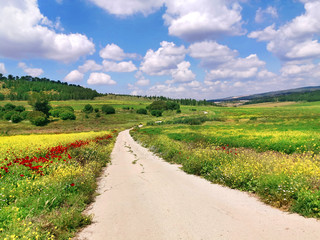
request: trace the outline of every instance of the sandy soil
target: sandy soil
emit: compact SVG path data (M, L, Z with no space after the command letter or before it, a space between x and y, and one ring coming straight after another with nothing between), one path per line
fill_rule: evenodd
M247 194L236 190L232 190L218 185L212 184L203 179L192 175L188 175L180 170L178 166L167 163L136 143L130 136L128 130L120 133L112 153L112 163L107 167L99 184L99 195L89 209L89 213L94 214L94 223L79 233L76 239L109 240L176 240L180 239L205 240L263 240L267 239L274 240L320 240L320 222L314 219L306 219L295 214L289 214L265 205Z

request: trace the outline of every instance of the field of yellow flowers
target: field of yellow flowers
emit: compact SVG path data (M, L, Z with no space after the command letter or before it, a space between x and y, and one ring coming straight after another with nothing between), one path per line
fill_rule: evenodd
M131 130L132 136L147 147L156 152L169 162L174 162L182 165L184 171L201 176L213 182L256 194L263 201L274 206L306 216L320 218L320 127L319 123L320 115L320 104L313 103L308 106L289 107L264 109L232 108L221 108L216 110L215 118L217 119L198 126L175 125L148 126Z
M0 137L0 235L0 239L67 239L72 236L78 228L90 223L90 217L81 215L86 206L91 200L96 187L96 178L109 159L110 154L113 147L114 139L117 134L116 131L111 132L93 132L51 135L31 135Z

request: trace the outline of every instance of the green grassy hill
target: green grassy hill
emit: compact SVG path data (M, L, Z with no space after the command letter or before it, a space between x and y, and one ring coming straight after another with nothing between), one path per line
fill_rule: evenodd
M11 74L6 77L1 74L0 77L0 100L27 100L31 92L42 92L46 94L50 100L68 100L75 99L73 100L86 99L92 99L96 97L101 96L98 92L89 88L85 88L81 86L58 81L54 81L46 78L34 78L30 76L14 77Z

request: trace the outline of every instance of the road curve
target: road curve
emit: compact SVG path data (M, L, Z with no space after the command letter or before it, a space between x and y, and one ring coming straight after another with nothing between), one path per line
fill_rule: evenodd
M314 219L307 219L295 214L289 214L265 205L247 194L236 190L232 190L209 182L199 177L187 174L180 170L178 166L167 163L157 157L134 141L127 130L120 133L115 144L111 157L111 163L104 172L99 184L99 195L89 209L88 214L94 214L93 224L84 229L77 235L76 239L101 240L176 240L180 239L187 240L278 240L320 240L320 222Z

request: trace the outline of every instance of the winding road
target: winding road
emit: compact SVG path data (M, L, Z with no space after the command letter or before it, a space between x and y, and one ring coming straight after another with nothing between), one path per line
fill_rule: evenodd
M81 231L75 239L102 240L176 240L180 239L187 240L276 240L320 240L320 222L314 219L307 219L295 214L286 213L266 205L245 193L213 184L199 177L187 174L180 170L179 166L170 164L157 157L134 141L127 130L120 133L115 144L111 157L111 163L105 170L99 182L99 195L88 210L88 214L94 214L94 223Z

